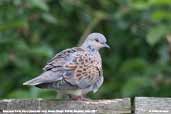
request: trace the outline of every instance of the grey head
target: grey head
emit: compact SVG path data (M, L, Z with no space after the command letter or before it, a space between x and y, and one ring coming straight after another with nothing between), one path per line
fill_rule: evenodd
M100 33L91 33L91 35L90 33L84 42L81 47L86 48L90 48L98 50L105 47L107 48L111 48L110 47L107 43L107 41L104 35Z

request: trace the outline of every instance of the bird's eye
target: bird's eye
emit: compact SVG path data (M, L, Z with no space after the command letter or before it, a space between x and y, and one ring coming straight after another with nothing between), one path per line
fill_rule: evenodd
M97 39L94 40L97 42L99 42L99 40Z

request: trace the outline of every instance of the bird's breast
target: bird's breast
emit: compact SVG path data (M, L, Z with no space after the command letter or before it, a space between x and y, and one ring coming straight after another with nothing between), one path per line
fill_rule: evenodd
M85 56L81 57L78 59L78 63L82 66L83 65L89 67L93 66L92 67L94 66L95 67L102 67L102 65L101 58L99 54L95 55L96 54L85 54Z

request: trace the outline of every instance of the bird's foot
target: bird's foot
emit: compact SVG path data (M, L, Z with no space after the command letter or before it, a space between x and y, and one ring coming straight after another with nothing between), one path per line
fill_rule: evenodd
M77 101L88 101L91 100L82 96L72 96L71 99Z

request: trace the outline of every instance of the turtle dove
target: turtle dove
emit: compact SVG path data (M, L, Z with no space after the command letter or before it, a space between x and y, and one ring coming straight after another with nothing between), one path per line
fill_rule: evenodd
M103 77L102 62L101 57L98 50L104 47L110 48L109 47L106 42L107 42L105 36L99 33L90 33L84 42L80 47L72 47L74 48L67 49L55 55L47 64L43 69L44 71L42 74L35 78L24 83L23 85L28 85L35 86L39 88L43 88L54 89L61 93L65 95L69 95L73 100L82 100L86 99L83 96L92 91L95 93L100 88L103 83Z

